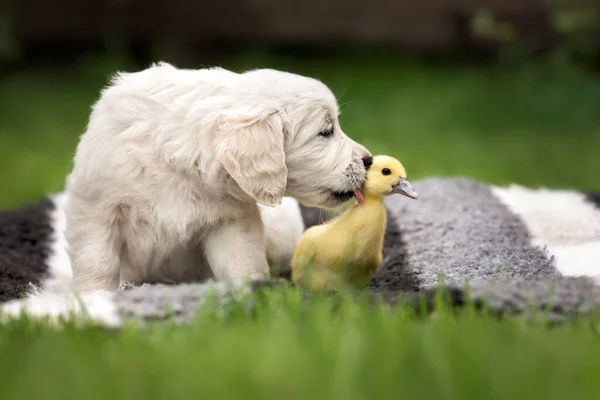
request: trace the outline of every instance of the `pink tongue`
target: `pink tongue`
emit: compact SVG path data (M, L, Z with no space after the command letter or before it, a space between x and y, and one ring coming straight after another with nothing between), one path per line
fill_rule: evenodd
M353 193L357 200L360 206L364 204L364 198L362 192L359 190L354 190Z

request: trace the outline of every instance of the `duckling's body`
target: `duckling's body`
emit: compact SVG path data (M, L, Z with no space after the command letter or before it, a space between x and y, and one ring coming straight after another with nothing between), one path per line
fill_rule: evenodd
M324 291L336 286L344 285L353 286L361 286L367 282L371 275L375 273L382 260L383 241L387 219L385 208L380 199L371 199L365 198L365 203L361 205L356 205L341 215L322 225L313 226L304 233L296 249L292 262L293 280L298 284L306 286L315 291ZM332 283L336 276L341 282Z
M307 230L301 238L292 260L292 277L294 282L313 291L323 291L348 287L353 288L364 286L382 263L384 234L387 221L387 213L383 203L383 197L393 193L401 193L414 198L419 197L405 178L404 168L397 159L385 156L376 156L371 166L363 189L364 193L354 193L359 203L339 216L321 225L314 226Z

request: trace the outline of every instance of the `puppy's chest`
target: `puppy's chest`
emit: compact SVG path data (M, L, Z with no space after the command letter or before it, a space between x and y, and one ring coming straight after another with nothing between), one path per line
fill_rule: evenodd
M148 197L142 202L130 208L129 218L131 222L142 227L147 224L157 230L184 241L196 235L205 227L214 225L227 216L227 209L231 207L231 200L223 196L219 196L193 191L185 191L167 190L163 195Z
M181 236L187 236L194 235L203 227L214 225L227 216L227 209L231 207L227 198L220 196L199 195L195 196L181 196L177 198L167 198L157 199L154 204L153 215L158 225L163 227L166 230Z

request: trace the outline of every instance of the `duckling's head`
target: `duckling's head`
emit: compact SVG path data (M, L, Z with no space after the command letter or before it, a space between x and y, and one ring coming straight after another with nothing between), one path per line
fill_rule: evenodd
M415 199L419 198L418 194L412 187L410 183L406 178L406 172L404 166L396 159L392 157L383 155L373 156L373 162L368 171L366 182L363 187L363 191L366 196L382 197L392 194L400 194Z

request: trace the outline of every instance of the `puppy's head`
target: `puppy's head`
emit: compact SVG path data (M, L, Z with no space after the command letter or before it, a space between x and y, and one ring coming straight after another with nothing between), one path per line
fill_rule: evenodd
M234 106L222 112L218 132L215 138L215 150L218 160L242 189L259 203L269 206L280 204L283 196L291 196L308 205L329 208L337 207L351 198L353 190L360 188L365 179L371 156L368 150L352 140L342 131L338 119L338 106L334 94L322 83L313 79L289 73L271 70L256 70L240 75L240 79L232 90Z

